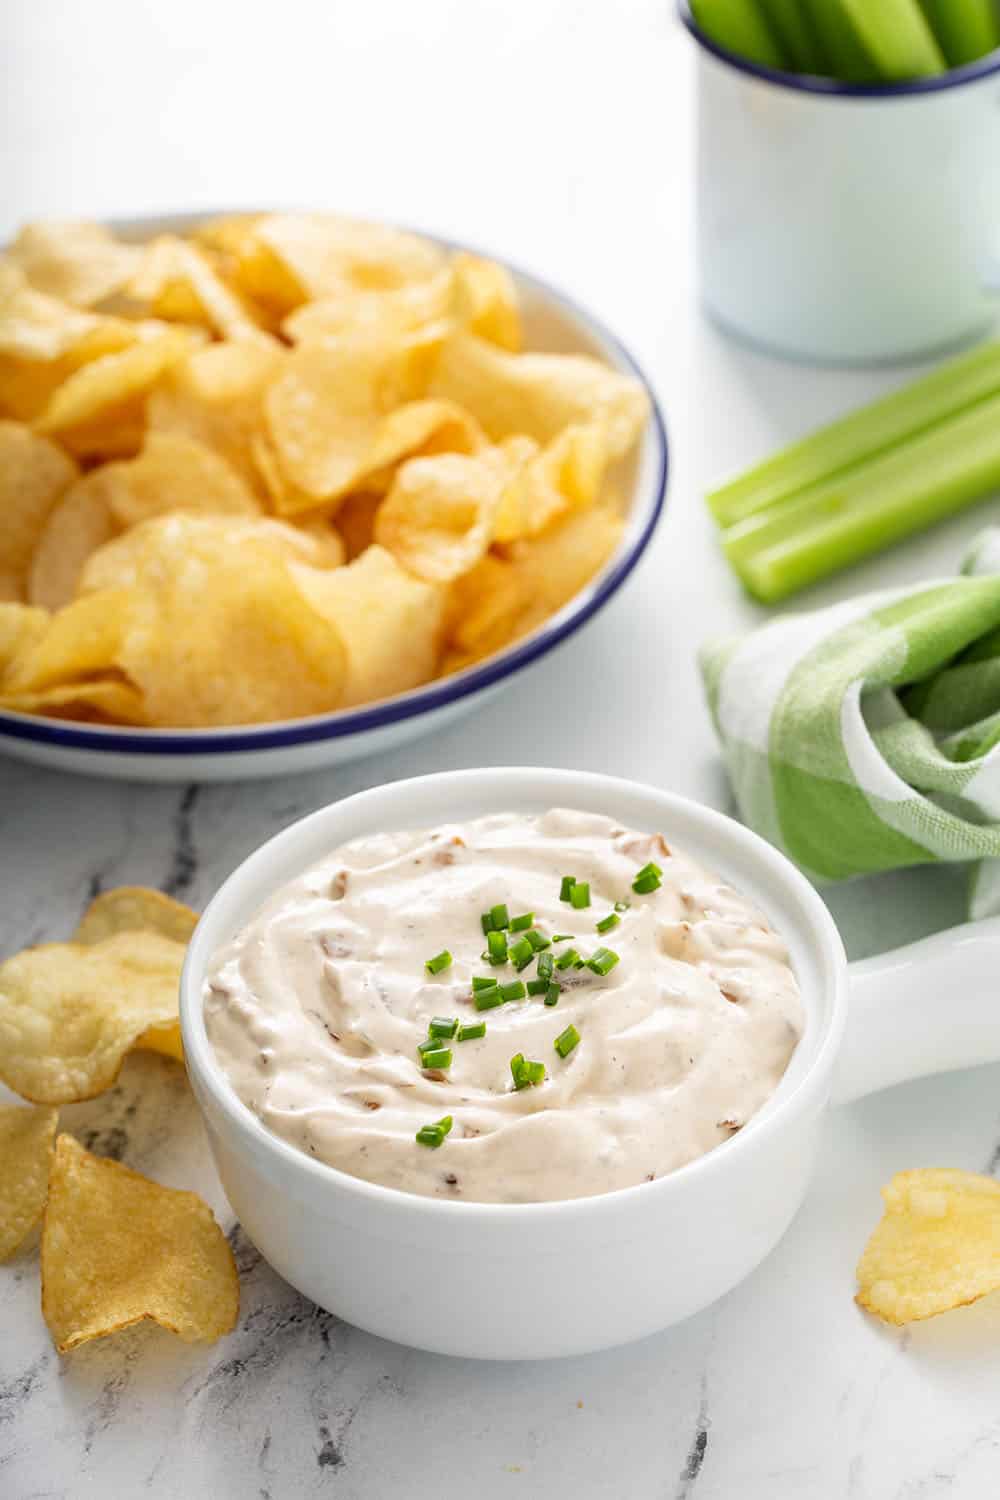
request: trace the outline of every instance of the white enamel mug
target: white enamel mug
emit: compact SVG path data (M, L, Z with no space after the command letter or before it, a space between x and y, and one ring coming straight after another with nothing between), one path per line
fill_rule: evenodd
M737 822L683 798L620 779L555 769L501 768L435 775L378 787L329 806L280 833L241 865L210 903L190 944L181 984L181 1017L187 1066L224 1188L248 1235L279 1273L304 1294L347 1321L387 1338L431 1351L490 1359L540 1358L584 1353L641 1338L697 1312L746 1277L783 1236L808 1188L825 1107L912 1077L1000 1058L1000 1006L994 982L1000 956L1000 922L971 925L849 968L829 911L811 886L784 856ZM766 1106L734 1138L668 1176L609 1194L560 1202L507 1205L428 1199L356 1179L310 1157L268 1132L228 1085L205 1032L201 989L209 959L275 890L346 840L381 830L425 827L502 810L539 814L554 805L605 813L629 827L660 832L753 898L787 940L807 1012L805 1030L782 1082Z
M864 85L774 71L731 54L699 32L687 0L679 0L680 16L697 43L697 250L702 301L713 318L725 328L773 352L821 362L866 363L912 358L967 341L988 328L1000 305L1000 52L938 77L891 85Z

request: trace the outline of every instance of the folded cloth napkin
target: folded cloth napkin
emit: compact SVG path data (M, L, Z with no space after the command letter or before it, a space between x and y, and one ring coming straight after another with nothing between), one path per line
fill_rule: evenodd
M980 536L958 577L867 595L810 613L785 614L742 637L710 642L700 655L707 697L741 815L749 825L789 855L809 876L821 882L930 861L975 861L969 904L973 917L1000 912L1000 527Z

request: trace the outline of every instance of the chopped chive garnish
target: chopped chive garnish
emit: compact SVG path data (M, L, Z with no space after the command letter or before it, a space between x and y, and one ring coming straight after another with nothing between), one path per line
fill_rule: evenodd
M493 976L484 976L474 976L471 981L473 992L491 988L497 983Z
M464 1042L469 1040L483 1038L486 1034L486 1022L482 1021L477 1023L470 1023L459 1027L457 1034L457 1042Z
M457 1018L433 1017L429 1023L428 1028L429 1038L435 1038L450 1039L454 1037L459 1024Z
M617 913L613 911L604 918L596 923L596 930L602 934L610 931L620 925L621 919Z
M582 956L577 958L577 959L573 965L574 969L581 969L587 966L587 961Z
M453 1054L450 1048L439 1047L431 1050L421 1050L421 1066L425 1069L436 1069L445 1070L451 1066Z
M515 1089L519 1090L525 1087L539 1084L544 1081L545 1075L544 1063L526 1060L521 1052L510 1059L510 1067Z
M579 960L580 956L575 948L570 948L563 951L559 958L555 960L555 967L559 969L567 969Z
M492 965L497 966L504 964L508 956L506 939L502 931L491 931L487 936L488 946L487 959Z
M509 926L511 932L524 931L531 928L534 921L534 912L528 912L511 919Z
M653 874L636 877L632 884L632 889L639 894L649 894L657 890L661 884L660 878Z
M452 954L447 950L442 950L441 952L426 961L425 966L428 971L432 974L436 974L448 968L452 962Z
M630 902L626 900L619 900L614 903L614 910L619 913L622 913L630 909Z
M492 921L490 912L485 912L481 914L480 920L483 933L487 936L493 929Z
M453 1116L447 1115L437 1122L421 1127L416 1133L415 1140L426 1147L436 1148L441 1146L444 1140L453 1127Z
M580 1041L580 1035L576 1027L572 1023L554 1040L554 1047L560 1057L565 1058L573 1051Z
M587 961L587 967L597 974L603 976L607 975L610 971L619 961L619 955L612 950L600 946Z
M537 973L540 980L548 981L552 976L554 965L554 958L552 953L549 951L540 953L537 964Z
M527 993L530 995L542 995L547 991L549 980L544 978L537 978L527 981Z
M531 929L525 933L525 938L531 945L534 951L539 952L551 946L551 940L536 929Z
M544 1081L546 1074L544 1063L537 1061L526 1061L523 1070L523 1075L529 1085L538 1085Z
M499 991L502 1001L505 1003L525 998L526 993L526 988L524 982L517 980L499 986Z
M531 962L535 954L535 948L526 936L517 940L507 951L507 957L517 970L521 970Z
M560 900L568 903L571 899L571 893L576 883L575 876L570 875L562 876L560 891Z
M570 941L574 934L558 933L559 934L554 934L552 939L553 943L566 941Z
M555 1006L558 1002L561 991L559 984L553 980L547 987L544 999L544 1004L549 1007Z
M638 877L645 877L651 874L658 877L662 877L663 872L661 867L653 862L649 862L638 871Z
M490 988L486 988L475 991L473 995L473 1001L477 1011L481 1011L495 1008L503 1003L498 984L494 984Z
M588 882L575 882L570 894L570 904L575 909L583 909L590 906L590 888Z
M501 931L509 927L509 918L508 909L505 904L499 904L492 907L489 914L491 921L493 930L497 931Z

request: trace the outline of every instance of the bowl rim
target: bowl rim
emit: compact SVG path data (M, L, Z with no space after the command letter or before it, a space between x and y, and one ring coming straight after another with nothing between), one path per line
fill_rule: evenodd
M211 898L188 945L180 981L179 1008L186 1067L225 1117L227 1127L251 1154L270 1156L282 1170L336 1196L345 1195L370 1209L462 1222L478 1215L508 1224L536 1224L547 1216L588 1218L617 1212L640 1199L685 1191L691 1179L726 1171L759 1143L782 1129L816 1098L827 1100L847 1018L847 958L838 929L815 887L781 851L738 821L691 798L627 778L560 768L501 766L432 773L371 787L326 805L277 833L244 858ZM540 777L563 793L572 784L606 796L613 816L615 794L641 797L668 819L671 813L696 819L708 833L715 833L722 851L721 872L737 851L749 857L776 887L790 896L802 912L801 929L816 953L830 1004L825 1030L803 1075L782 1095L784 1077L760 1111L733 1138L656 1180L585 1197L512 1204L432 1198L358 1178L313 1157L268 1130L239 1097L224 1073L205 1029L202 987L205 969L218 944L211 927L245 882L335 816L335 811L406 791L439 789L445 801L461 790L501 780L515 789L526 781L536 784ZM504 797L498 788L490 794L501 810Z
M664 509L671 460L666 425L653 384L626 344L585 306L540 275L482 248L422 229L412 231L447 248L462 250L497 260L544 299L559 306L613 355L617 367L641 382L650 404L643 440L652 443L652 472L649 482L636 490L635 502L617 550L601 570L559 610L524 639L459 672L371 704L258 725L205 728L149 728L77 723L0 708L0 736L78 750L180 758L290 748L375 731L450 707L493 687L550 652L589 621L617 592L642 558ZM123 233L136 236L170 226L193 226L225 213L255 212L247 208L148 214L137 217L109 216L103 221Z
M853 83L820 75L805 74L773 68L741 56L709 37L698 25L692 11L690 0L676 0L680 20L699 46L736 70L791 91L836 98L896 99L940 92L978 81L1000 70L1000 47L982 57L934 76L884 83Z

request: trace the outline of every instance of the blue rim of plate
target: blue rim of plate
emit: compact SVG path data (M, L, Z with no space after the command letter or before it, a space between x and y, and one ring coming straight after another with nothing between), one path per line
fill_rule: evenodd
M617 357L623 367L642 383L650 402L649 424L654 444L656 471L650 488L653 495L641 524L599 576L523 642L507 648L477 666L366 707L292 720L269 726L210 729L128 730L106 725L82 725L0 710L0 739L5 737L71 749L144 755L197 756L279 749L343 738L388 727L451 706L497 684L548 653L592 618L621 587L644 553L664 507L669 469L669 450L665 422L651 382L629 350L595 315L544 279L503 258L503 263L517 276L569 312ZM206 215L155 215L149 222L169 217L199 219ZM442 243L470 249L440 236L428 235Z
M738 71L790 90L831 97L886 99L938 92L971 83L1000 71L1000 48L982 58L935 76L889 83L853 83L811 74L801 74L775 69L740 56L716 42L700 29L691 10L690 0L677 0L677 8L681 20L698 45Z

